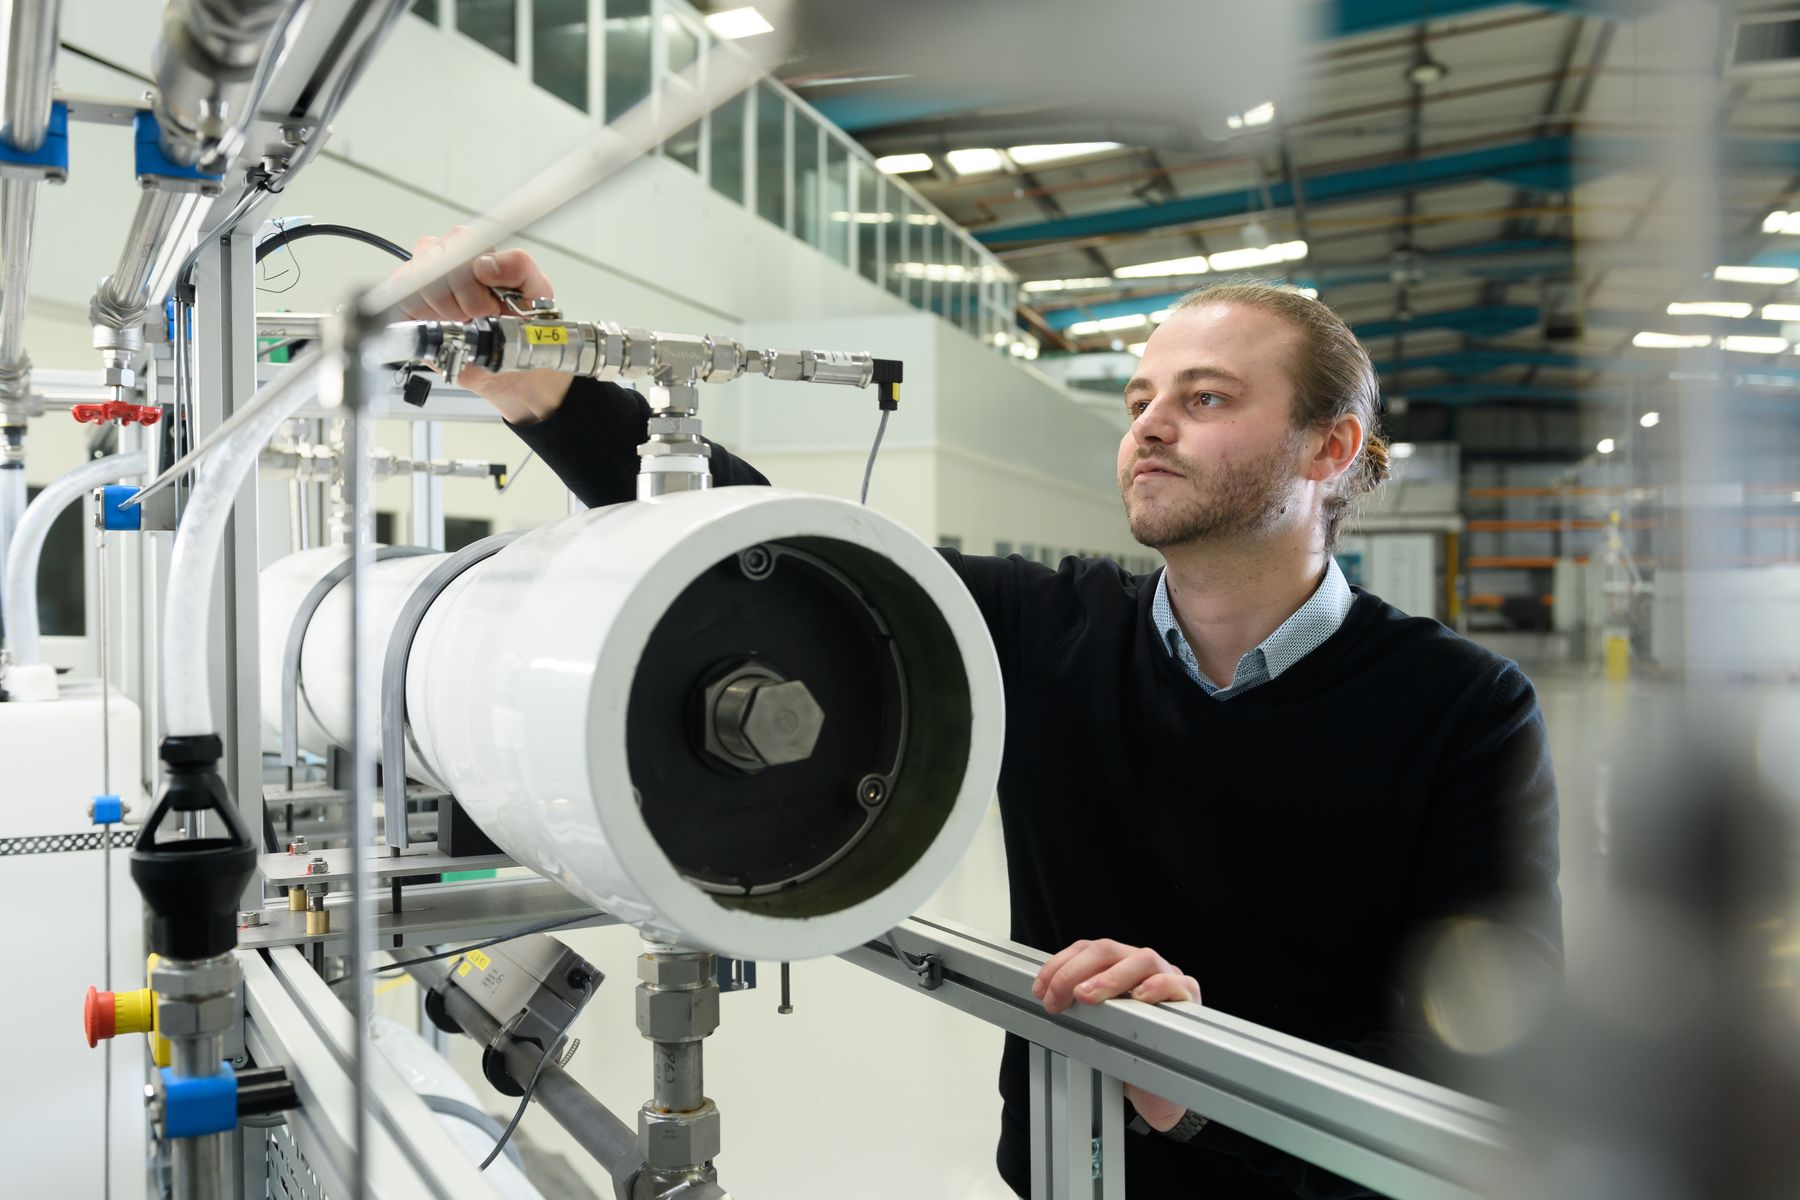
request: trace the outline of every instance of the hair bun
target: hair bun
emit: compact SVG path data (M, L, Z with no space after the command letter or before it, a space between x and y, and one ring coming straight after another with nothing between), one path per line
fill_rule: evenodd
M1371 490L1389 478L1391 473L1391 467L1388 443L1378 435L1370 434L1366 439L1363 451L1365 490Z

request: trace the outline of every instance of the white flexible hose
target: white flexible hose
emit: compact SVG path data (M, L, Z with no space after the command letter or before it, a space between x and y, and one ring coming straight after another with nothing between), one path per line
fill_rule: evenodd
M43 547L51 528L63 510L93 490L148 471L148 454L142 450L117 454L84 463L47 486L27 508L18 523L5 557L4 583L0 601L6 615L6 639L15 665L32 665L41 662L39 611L37 603L37 578Z
M317 377L316 361L295 367L258 393L243 424L215 447L202 462L171 553L163 626L163 695L168 736L197 736L221 732L212 710L209 681L210 604L213 575L219 560L224 531L240 489L258 461L261 449L316 391L310 385Z
M0 465L0 570L2 570L10 548L10 542L27 506L27 487L23 463L13 465ZM0 618L10 627L12 614L5 600L4 593L0 591Z

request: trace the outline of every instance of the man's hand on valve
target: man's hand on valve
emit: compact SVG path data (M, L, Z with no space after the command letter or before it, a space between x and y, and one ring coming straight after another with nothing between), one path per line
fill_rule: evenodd
M1065 1011L1075 1003L1095 1005L1114 998L1127 997L1147 1003L1200 1000L1201 994L1196 978L1182 973L1153 950L1102 939L1077 941L1045 962L1032 986L1033 995L1042 999L1047 1011L1053 1014ZM1147 1124L1161 1132L1174 1127L1187 1111L1185 1107L1126 1084L1125 1093Z
M407 319L465 322L478 317L508 314L495 289L517 290L527 301L555 294L549 279L526 251L514 249L490 252L423 291L401 307ZM547 418L561 404L572 378L565 372L531 371L496 376L472 365L460 373L459 382L491 403L506 419L516 424L526 424ZM396 269L390 279L403 285L444 251L446 237L462 233L466 227L457 226L444 238L424 236L415 243L412 261Z

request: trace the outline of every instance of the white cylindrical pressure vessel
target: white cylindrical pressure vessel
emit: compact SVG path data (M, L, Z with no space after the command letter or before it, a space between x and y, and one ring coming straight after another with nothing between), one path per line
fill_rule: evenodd
M447 789L508 854L657 939L746 959L791 960L834 954L878 936L918 908L947 877L970 843L998 778L1004 709L997 663L984 621L963 584L933 550L892 521L849 502L764 488L734 488L674 495L589 511L527 533L456 578L427 610L410 650L406 686L412 772ZM313 619L323 632L306 636L302 673L303 743L342 741L345 670L344 617L327 618L327 605L348 603L341 583ZM297 598L333 566L333 556L311 551L271 566L264 574L264 681L274 676ZM407 591L441 556L378 562L371 615L380 645ZM280 714L280 697L265 686L265 714Z

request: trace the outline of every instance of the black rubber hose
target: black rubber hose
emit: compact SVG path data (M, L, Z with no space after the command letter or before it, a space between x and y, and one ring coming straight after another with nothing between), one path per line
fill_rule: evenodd
M397 244L371 232L340 224L307 224L290 228L280 228L275 234L259 243L255 251L255 261L259 263L267 256L297 240L320 236L338 237L361 242L381 250L403 261L410 261L412 255Z

